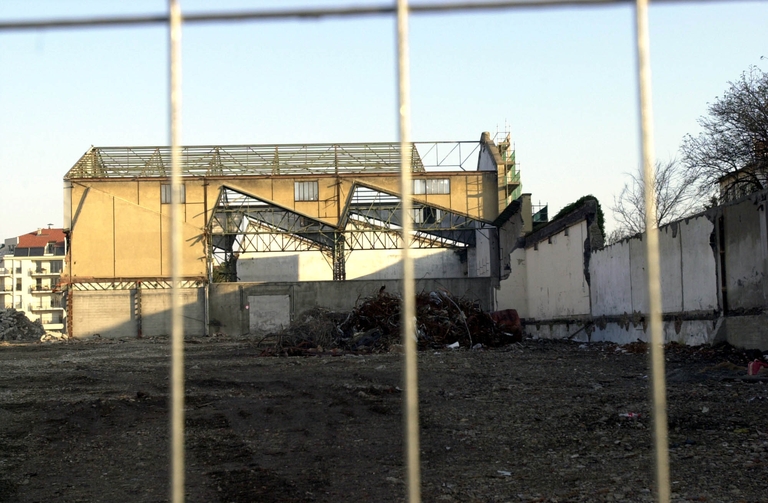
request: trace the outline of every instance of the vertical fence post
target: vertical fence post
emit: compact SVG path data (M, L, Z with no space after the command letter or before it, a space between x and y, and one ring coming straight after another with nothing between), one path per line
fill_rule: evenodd
M420 486L420 459L418 406L417 349L415 331L415 295L413 262L410 250L412 235L412 190L411 162L412 148L410 134L410 89L408 31L408 19L409 13L407 0L398 0L397 9L398 94L399 98L398 109L401 164L401 186L400 184L402 220L402 268L403 272L401 322L404 350L404 378L405 400L403 414L405 459L407 472L407 498L410 503L417 503L421 501Z
M657 501L665 503L670 502L670 492L667 415L662 316L662 305L660 277L659 235L656 220L655 172L652 107L648 17L648 0L636 0L636 23L640 120L644 184L647 270L649 305L651 390L656 493Z
M171 499L172 503L182 503L185 497L184 490L185 465L184 440L184 340L180 285L182 258L182 225L181 202L182 189L181 180L180 134L181 86L181 13L178 0L169 0L169 17L170 123L172 201L171 238L172 304L171 315L172 334L171 381Z

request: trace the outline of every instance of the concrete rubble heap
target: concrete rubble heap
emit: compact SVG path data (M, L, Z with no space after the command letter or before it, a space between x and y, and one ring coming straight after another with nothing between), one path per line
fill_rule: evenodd
M366 299L349 313L332 312L322 309L314 309L306 312L287 328L272 336L276 339L276 347L266 352L281 355L296 355L328 351L381 352L396 350L401 342L400 327L401 297L383 292ZM416 300L418 348L422 350L445 348L496 347L522 340L522 333L509 333L504 325L498 323L475 302L461 298L456 298L444 291L419 293Z
M46 333L41 323L38 321L33 322L29 320L23 311L18 311L12 308L0 312L0 341L38 341Z

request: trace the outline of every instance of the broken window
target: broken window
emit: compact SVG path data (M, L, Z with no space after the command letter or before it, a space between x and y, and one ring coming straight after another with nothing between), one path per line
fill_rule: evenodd
M295 182L294 186L295 194L295 201L318 201L319 197L318 190L318 181L303 181L301 182Z
M172 196L172 184L161 184L161 204L170 204ZM186 203L186 198L185 185L181 183L180 190L180 203Z

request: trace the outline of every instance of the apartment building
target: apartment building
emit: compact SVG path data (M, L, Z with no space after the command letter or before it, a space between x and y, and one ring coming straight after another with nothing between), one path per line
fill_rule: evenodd
M65 306L62 301L62 295L57 287L63 269L66 250L64 230L53 228L49 226L17 237L6 239L0 254L0 307L4 309L12 308L24 312L31 321L40 320L47 331L64 331Z

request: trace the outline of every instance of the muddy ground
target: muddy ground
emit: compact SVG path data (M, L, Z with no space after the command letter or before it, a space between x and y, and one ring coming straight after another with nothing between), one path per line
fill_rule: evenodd
M647 398L647 360L641 347L559 342L528 341L491 351L428 351L420 353L421 450L424 501L648 501L652 499L652 469ZM250 341L202 339L187 345L187 502L402 501L404 495L401 430L401 354L292 357L259 357L262 350ZM41 502L159 502L168 500L168 340L0 345L0 501ZM670 453L674 501L768 501L768 385L760 379L746 380L745 357L728 350L674 348L668 352ZM628 412L641 415L637 419L621 417Z

